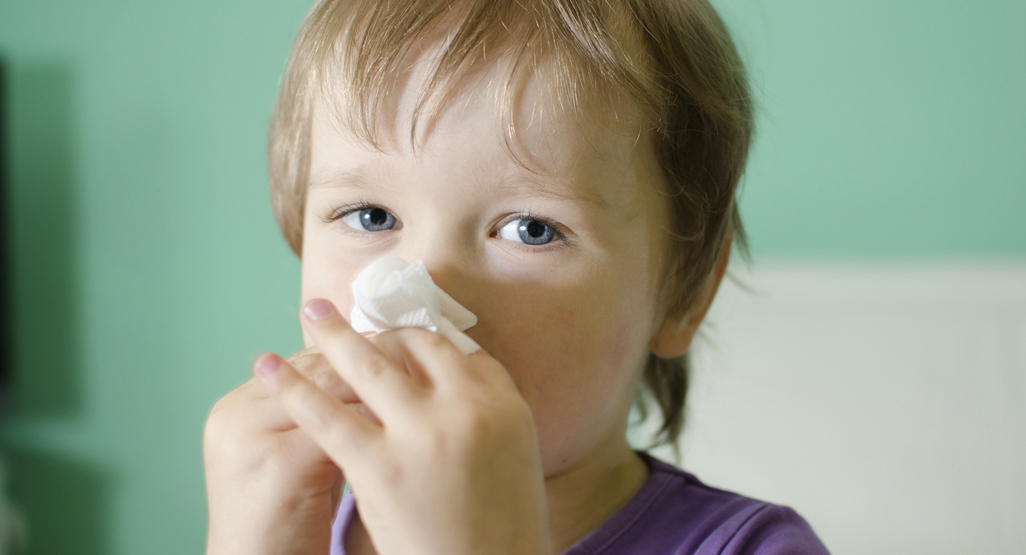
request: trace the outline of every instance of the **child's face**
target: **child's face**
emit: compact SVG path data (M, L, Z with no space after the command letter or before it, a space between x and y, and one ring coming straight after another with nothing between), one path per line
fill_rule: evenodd
M534 175L519 167L506 148L498 113L491 99L496 91L483 85L470 87L470 94L451 101L416 154L411 153L408 139L413 98L423 74L415 71L400 100L392 137L383 155L352 138L322 106L315 114L312 131L311 184L305 209L302 260L302 302L318 297L329 298L347 317L352 308L351 282L368 263L387 254L424 262L437 284L479 317L479 323L466 333L506 367L535 415L546 474L553 474L585 459L623 448L626 416L648 353L648 344L659 323L653 277L660 270L669 210L657 190L660 177L651 144L635 130L583 129L564 118L553 118L553 100L543 96L536 82L529 83L521 102L527 114L532 108L546 117L521 119L519 141L545 175ZM363 203L371 206L326 223L339 208ZM480 83L505 81L486 77Z

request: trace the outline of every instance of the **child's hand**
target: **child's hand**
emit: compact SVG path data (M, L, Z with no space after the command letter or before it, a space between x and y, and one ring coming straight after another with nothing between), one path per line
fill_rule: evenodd
M321 308L320 319L304 318L304 327L323 354L381 423L373 422L314 385L287 363L261 375L288 415L344 470L357 501L360 517L380 554L425 553L467 554L484 553L546 553L550 551L542 466L532 414L503 365L482 351L464 357L444 336L417 328L393 330L368 339L356 333L327 301L312 301L313 309Z
M295 426L278 399L268 395L264 386L251 379L219 400L209 413L204 432L204 464L207 484L209 523L207 553L275 553L325 553L330 539L330 524L338 503L343 478L339 469L307 435ZM342 402L354 402L355 397L324 357L314 348L299 351L289 358L289 363L325 394Z

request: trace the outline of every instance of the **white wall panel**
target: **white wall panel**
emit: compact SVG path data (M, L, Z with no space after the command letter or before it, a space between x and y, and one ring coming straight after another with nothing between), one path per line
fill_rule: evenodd
M836 553L1026 553L1026 263L835 264L826 266L779 262L736 272L751 292L726 279L695 348L696 365L682 452L682 465L708 483L796 507Z

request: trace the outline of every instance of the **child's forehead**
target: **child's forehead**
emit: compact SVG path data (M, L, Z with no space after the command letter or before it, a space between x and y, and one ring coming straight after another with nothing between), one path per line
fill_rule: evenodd
M583 201L595 210L606 211L633 205L643 178L651 178L652 148L647 136L638 130L612 126L601 113L579 117L561 111L539 79L525 84L518 98L521 109L515 111L516 133L509 142L503 108L487 78L455 92L437 112L419 124L415 141L412 137L414 101L409 92L420 89L414 78L396 103L377 113L376 146L362 137L338 107L346 98L323 97L316 105L312 134L311 187L323 183L345 183L355 186L388 183L398 160L411 163L422 158L447 160L448 166L428 165L418 166L461 176L470 175L497 195Z
M467 155L480 156L486 145L501 146L490 150L489 164L497 170L529 177L540 183L553 179L570 179L574 176L587 176L597 165L629 170L653 148L639 113L630 102L611 103L604 94L582 95L585 100L574 106L568 106L551 81L554 69L542 62L537 63L538 71L515 74L509 58L499 57L464 74L443 93L431 96L417 109L427 86L439 52L426 48L416 61L408 65L406 73L395 77L394 88L374 94L375 102L369 105L355 105L358 97L338 82L323 88L315 103L313 141L324 140L326 134L338 134L350 145L392 154L426 152L436 149L466 148Z

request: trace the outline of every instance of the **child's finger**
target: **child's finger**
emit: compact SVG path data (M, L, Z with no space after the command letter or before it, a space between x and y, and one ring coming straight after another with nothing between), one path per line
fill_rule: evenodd
M375 343L394 360L404 361L409 371L422 383L432 383L438 385L447 385L454 379L462 379L466 377L467 371L466 357L445 336L422 328L399 328L377 335Z
M256 379L251 379L217 401L211 409L211 417L216 413L226 414L228 420L236 421L248 430L265 431L282 431L295 428L295 425L280 406L280 402L269 393L266 387Z
M402 337L404 328L399 328L378 333L367 338L398 367L406 372L417 385L423 388L430 388L433 381L417 359L409 351L406 347Z
M362 402L387 425L390 420L396 418L405 420L411 416L413 408L423 399L423 390L415 384L408 374L399 368L367 338L354 331L328 300L316 299L308 303L304 311L303 324L324 355L339 374L353 389Z
M305 349L294 354L286 360L302 375L312 383L334 397L346 403L354 403L360 401L351 387L345 382L323 354L316 350Z
M279 432L284 432L296 429L296 424L283 408L280 400L258 379L249 380L229 395L219 401L215 410L234 410L244 411L246 424L255 429ZM352 408L362 416L375 423L380 424L376 416L363 405L350 387L341 378L327 360L319 353L308 349L292 355L286 360L297 371L313 384ZM252 366L255 372L257 359Z
M282 407L280 402L273 394L269 393L266 386L253 379L241 385L238 389L219 401L216 410L240 410L246 413L246 425L255 429L282 432L295 429L296 425ZM341 378L327 360L320 353L310 349L306 349L293 354L287 361L292 367L312 383L334 397L347 404L359 404L359 400L351 388ZM252 364L255 372L257 360Z
M347 454L363 452L377 442L382 430L351 408L310 383L285 361L272 352L261 357L255 366L258 377L270 387L288 415L303 431L313 439L336 464L344 469L348 459Z

